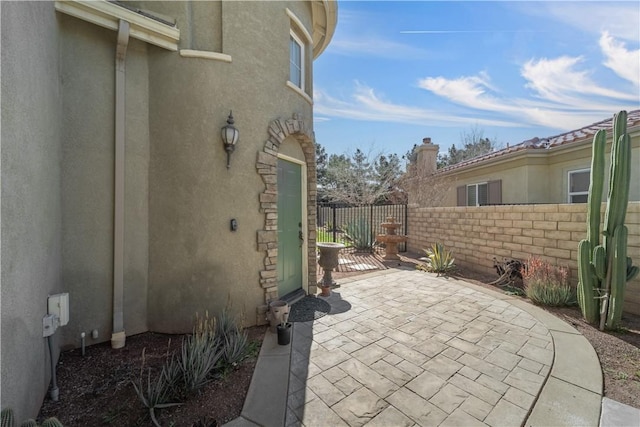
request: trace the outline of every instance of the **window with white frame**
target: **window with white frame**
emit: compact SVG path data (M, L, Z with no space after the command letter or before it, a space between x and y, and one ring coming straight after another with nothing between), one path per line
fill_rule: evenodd
M492 180L492 181L470 184L460 186L456 188L457 196L457 206L481 206L502 204L502 180Z
M304 77L305 73L305 46L301 39L296 35L294 31L291 31L290 36L290 82L304 91L305 87Z
M477 184L467 185L467 206L482 206L488 204L488 194L487 183L479 183Z
M568 176L568 203L586 203L588 198L588 194L590 182L590 169L580 169L582 170L569 171Z

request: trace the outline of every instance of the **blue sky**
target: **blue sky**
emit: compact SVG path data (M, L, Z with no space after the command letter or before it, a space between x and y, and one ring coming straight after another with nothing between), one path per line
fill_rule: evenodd
M338 24L331 44L314 63L314 123L316 139L329 153L353 152L356 148L402 155L425 137L431 137L444 153L452 143L460 147L461 135L477 129L500 145L515 144L534 137L545 137L576 129L610 117L617 111L640 109L640 1L589 1L585 2L517 1L479 2L475 1L338 1Z

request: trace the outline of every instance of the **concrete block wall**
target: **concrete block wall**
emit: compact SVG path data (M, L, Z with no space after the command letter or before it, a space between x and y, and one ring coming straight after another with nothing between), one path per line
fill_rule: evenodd
M577 284L577 249L579 241L586 237L586 204L540 204L473 207L446 207L424 208L413 205L408 207L408 250L414 252L420 252L435 242L440 242L453 251L457 264L480 272L495 273L493 266L493 256L498 259L511 258L525 260L531 256L536 256L555 264L570 268L570 279L573 284ZM630 202L625 222L629 230L628 253L636 265L640 264L640 202ZM625 311L640 315L640 277L636 277L628 286L625 298Z

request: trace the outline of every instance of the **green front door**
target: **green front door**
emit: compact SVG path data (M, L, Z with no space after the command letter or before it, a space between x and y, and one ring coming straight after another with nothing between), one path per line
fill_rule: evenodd
M278 158L278 261L277 265L278 281L278 290L280 297L302 288L302 249L304 242L302 238L302 198L301 165Z

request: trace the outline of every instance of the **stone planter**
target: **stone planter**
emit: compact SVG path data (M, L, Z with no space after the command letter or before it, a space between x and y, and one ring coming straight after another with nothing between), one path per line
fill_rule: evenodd
M287 321L290 308L287 302L279 300L269 302L269 308L267 312L267 319L270 324L270 331L275 334L277 325L284 323Z
M339 265L339 251L345 247L345 245L339 243L325 242L321 242L316 244L320 252L320 257L318 262L323 271L323 278L319 285L322 291L322 296L330 296L330 289L335 283L332 278L332 271Z

